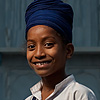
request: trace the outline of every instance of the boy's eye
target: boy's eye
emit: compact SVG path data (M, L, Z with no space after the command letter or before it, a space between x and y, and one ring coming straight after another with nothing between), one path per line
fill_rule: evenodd
M46 42L45 47L53 47L54 45L54 43L47 43Z
M34 50L35 49L35 45L29 45L26 47L30 50Z

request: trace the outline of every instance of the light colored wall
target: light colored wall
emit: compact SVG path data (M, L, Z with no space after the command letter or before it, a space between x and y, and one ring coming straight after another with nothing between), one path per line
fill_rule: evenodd
M100 46L100 40L99 36L100 32L99 29L98 20L100 19L99 12L99 0L68 0L68 3L72 5L74 12L74 22L73 35L74 39L73 37L73 41L76 47L77 46L85 46L83 47L92 46Z

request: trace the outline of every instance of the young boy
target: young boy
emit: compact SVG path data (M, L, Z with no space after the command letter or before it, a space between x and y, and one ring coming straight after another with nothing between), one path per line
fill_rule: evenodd
M26 23L26 30L27 50L27 59L30 66L41 78L41 81L39 82L31 88L32 95L25 99L28 100L96 100L95 94L88 88L76 82L73 75L67 75L65 72L65 66L67 59L71 58L72 55L74 51L74 47L72 43L72 30L73 16L73 12L71 6L62 2L61 0L34 0L28 7L26 11L25 17Z

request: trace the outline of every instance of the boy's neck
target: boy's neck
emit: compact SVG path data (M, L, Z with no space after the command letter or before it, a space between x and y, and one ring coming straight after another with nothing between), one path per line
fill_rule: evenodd
M55 86L56 85L66 78L67 76L65 72L66 71L61 71L60 69L60 71L55 73L51 75L46 77L42 77L43 85L43 89L47 90L51 90L49 89L54 90Z
M67 76L65 72L66 71L61 71L60 69L60 71L56 73L46 77L42 77L43 85L42 89L41 90L42 100L45 100L54 90L56 85L66 78Z

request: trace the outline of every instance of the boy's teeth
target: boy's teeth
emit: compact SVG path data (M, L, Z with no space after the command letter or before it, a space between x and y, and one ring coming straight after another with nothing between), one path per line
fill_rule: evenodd
M42 63L36 63L36 65L43 65L48 63L46 62Z

